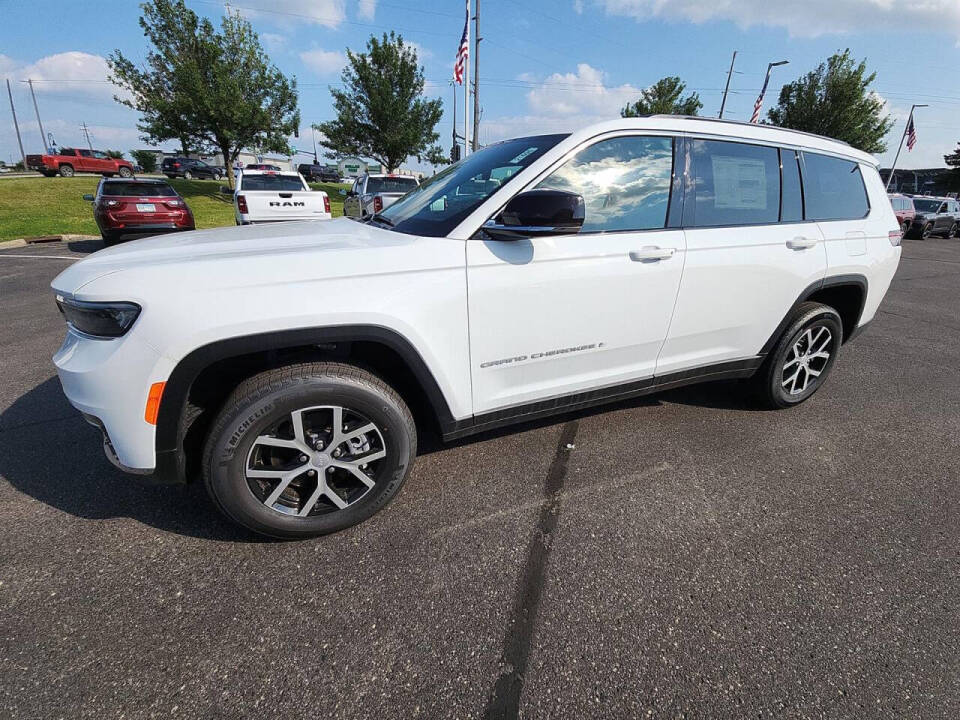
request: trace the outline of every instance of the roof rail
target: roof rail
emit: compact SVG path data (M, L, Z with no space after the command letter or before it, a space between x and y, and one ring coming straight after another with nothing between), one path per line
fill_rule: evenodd
M847 142L814 133L771 125L735 120L730 120L708 117L684 115L661 114L647 116L652 118L692 120L737 125L747 125L753 127L763 127L790 132L838 143L851 147Z

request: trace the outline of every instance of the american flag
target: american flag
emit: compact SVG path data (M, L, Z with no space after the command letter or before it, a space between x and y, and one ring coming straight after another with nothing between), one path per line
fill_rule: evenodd
M763 86L755 103L753 113L749 123L757 124L760 118L760 114L763 104L764 97L769 81L769 69L763 85Z
M469 0L465 3L466 13L464 28L458 49L455 62L453 79L456 83L461 85L464 83L464 79L466 64L469 57L469 39L468 35L469 23Z
M915 145L917 140L917 136L912 115L911 114L906 131L908 151L911 151Z

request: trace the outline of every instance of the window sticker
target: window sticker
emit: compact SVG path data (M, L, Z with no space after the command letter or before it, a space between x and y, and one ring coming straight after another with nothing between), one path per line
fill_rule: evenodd
M767 183L764 160L733 156L711 155L715 199L714 206L719 209L754 210L767 210Z
M537 151L537 147L530 147L525 150L509 161L509 164L515 165L518 164L525 158Z

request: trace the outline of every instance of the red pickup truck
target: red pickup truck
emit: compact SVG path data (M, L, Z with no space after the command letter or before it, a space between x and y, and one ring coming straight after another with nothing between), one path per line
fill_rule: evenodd
M109 177L116 175L126 178L134 176L133 165L125 160L112 158L100 151L83 149L61 148L59 154L53 155L27 155L26 162L28 168L40 172L46 176L51 177L58 174L64 177L71 177L76 173L94 173Z

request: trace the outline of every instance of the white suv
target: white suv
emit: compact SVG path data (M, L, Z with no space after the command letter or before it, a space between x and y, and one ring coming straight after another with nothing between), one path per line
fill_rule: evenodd
M765 405L783 408L803 402L823 385L840 349L873 318L899 263L901 233L871 156L829 139L765 126L667 116L611 121L570 134L527 137L494 144L454 164L367 222L348 219L213 230L144 240L99 252L67 269L52 284L69 329L55 360L65 394L103 433L107 455L122 469L185 481L202 476L213 500L231 519L259 533L288 539L330 532L363 520L382 508L400 489L416 456L417 423L432 423L448 439L528 419L704 380L749 377Z

